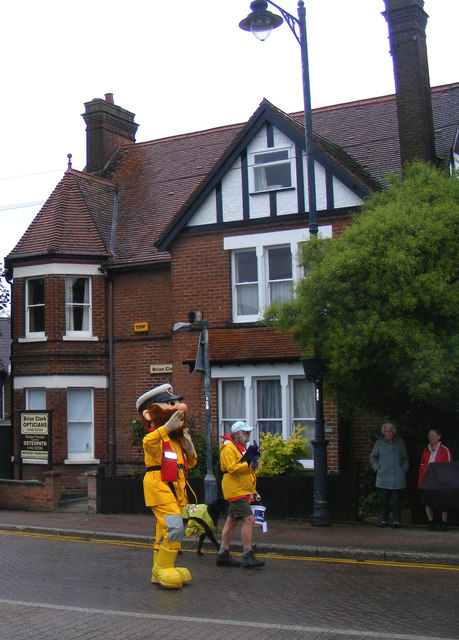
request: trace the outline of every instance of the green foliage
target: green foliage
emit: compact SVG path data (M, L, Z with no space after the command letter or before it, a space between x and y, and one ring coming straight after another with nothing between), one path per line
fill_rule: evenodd
M138 446L142 446L143 439L148 433L141 420L139 419L134 419L134 420L127 422L123 424L123 428L128 432L128 436L133 445Z
M310 458L307 442L302 435L306 427L297 427L292 435L288 438L284 440L280 434L275 435L268 433L262 435L260 444L261 456L258 468L256 473L260 476L289 475L293 475L304 471L303 465L298 460Z
M304 244L302 264L308 267L305 277L298 283L295 300L267 310L266 321L292 333L306 352L314 347L326 364L326 386L339 400L341 409L357 406L423 429L434 421L439 426L445 426L454 421L458 392L459 336L458 240L459 216L459 181L427 165L416 163L406 168L403 179L391 176L391 187L369 198L352 224L339 235L329 240L313 240Z
M369 465L361 471L359 478L359 499L358 514L360 519L363 519L380 514L380 510L381 506L379 492L375 485L375 473Z
M193 417L188 417L188 428L194 444L197 455L197 463L195 467L189 470L189 478L204 478L207 472L206 436L202 433L196 431L195 423ZM219 450L217 445L212 444L212 468L215 475L216 473L216 469L219 463Z

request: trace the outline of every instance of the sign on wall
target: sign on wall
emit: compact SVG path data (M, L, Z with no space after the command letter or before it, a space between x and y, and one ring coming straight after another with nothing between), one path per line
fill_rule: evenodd
M20 412L20 449L21 461L27 463L49 464L51 460L51 411L36 411L30 410Z

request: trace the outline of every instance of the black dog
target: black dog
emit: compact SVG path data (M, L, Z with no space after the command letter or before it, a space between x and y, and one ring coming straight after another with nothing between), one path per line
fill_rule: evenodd
M207 511L209 515L215 526L217 526L217 522L222 513L227 510L227 501L223 498L218 498L207 506ZM205 554L202 553L202 548L206 535L218 551L220 549L220 545L216 539L214 534L212 530L210 530L208 526L205 526L205 533L200 535L198 543L197 554L201 556Z
M198 509L195 515L192 511L188 518L184 517L185 522L190 522L199 529L205 531L199 535L197 554L203 556L202 548L206 537L210 540L216 549L219 550L220 546L213 532L216 527L219 518L227 509L227 502L223 498L219 498L206 506L207 514L212 522L213 526L207 521L197 515ZM206 505L199 504L198 507L202 508Z

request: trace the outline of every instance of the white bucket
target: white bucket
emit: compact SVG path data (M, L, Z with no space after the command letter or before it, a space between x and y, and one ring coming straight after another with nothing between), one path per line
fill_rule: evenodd
M251 507L255 520L255 524L258 524L263 525L265 521L265 515L266 507L261 505L251 505Z

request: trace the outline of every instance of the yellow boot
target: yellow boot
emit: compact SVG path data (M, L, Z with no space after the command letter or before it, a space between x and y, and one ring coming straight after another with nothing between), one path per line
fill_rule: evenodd
M182 580L182 584L190 582L192 578L190 571L186 568L178 567L173 567L180 575ZM152 572L151 581L153 584L160 583L160 581L156 575L155 576L155 571L156 559L159 552L156 550L154 550L154 558Z
M179 550L170 550L161 545L159 550L154 552L154 562L151 581L153 583L157 583L166 588L181 588L183 583L182 575L174 568L174 564L178 551Z

